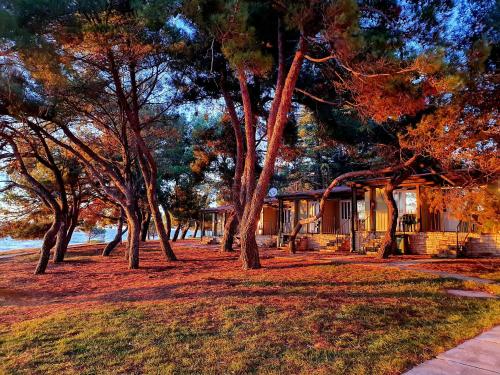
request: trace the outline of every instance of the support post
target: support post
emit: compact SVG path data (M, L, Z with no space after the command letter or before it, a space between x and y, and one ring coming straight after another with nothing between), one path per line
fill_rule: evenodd
M202 218L201 235L200 240L202 240L204 236L205 232L205 214L206 213L202 212Z
M216 221L217 215L214 211L212 214L212 237L216 237Z
M355 253L356 247L356 237L355 239L356 231L357 207L357 204L356 189L355 185L352 185L351 188L352 192L351 201L351 220L350 224L351 242L351 247L350 251Z
M277 248L281 247L281 240L284 217L283 206L283 201L282 199L278 199L278 223L277 242Z
M370 187L369 194L369 217L370 215L369 226L370 232L375 232L376 230L376 188L374 187Z
M416 226L415 230L418 232L422 232L422 213L421 194L421 190L420 185L416 185L416 199L417 203L416 214Z
M294 200L294 213L292 229L293 230L297 224L299 220L299 216L300 212L299 213L300 207L300 200Z

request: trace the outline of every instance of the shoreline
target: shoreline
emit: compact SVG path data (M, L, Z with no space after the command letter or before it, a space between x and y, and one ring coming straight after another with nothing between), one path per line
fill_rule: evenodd
M40 249L39 247L33 247L35 248L14 249L6 250L4 251L0 250L0 260L14 257L18 256L34 254L38 253ZM93 242L95 243L91 243L73 244L69 245L68 248L73 248L93 246L104 244L107 242Z

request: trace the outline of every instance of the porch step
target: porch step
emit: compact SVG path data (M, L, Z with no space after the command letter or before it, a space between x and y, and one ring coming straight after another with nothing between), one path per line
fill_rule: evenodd
M326 243L326 245L320 247L320 251L324 252L345 253L350 253L350 238L348 237L342 237L344 238L340 238L337 240L332 240Z
M363 250L366 252L377 252L379 249L382 242L382 238L376 237L375 237L366 241L363 246Z

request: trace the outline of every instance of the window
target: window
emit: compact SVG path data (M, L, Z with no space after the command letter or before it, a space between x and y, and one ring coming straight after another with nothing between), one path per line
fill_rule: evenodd
M416 194L417 193L408 191L406 192L405 203L405 213L408 214L415 214L417 210L417 199Z
M319 212L319 202L317 201L310 201L309 204L309 212L308 217L312 217L318 214ZM308 232L311 233L319 233L320 231L320 221L317 221L312 223L308 224Z

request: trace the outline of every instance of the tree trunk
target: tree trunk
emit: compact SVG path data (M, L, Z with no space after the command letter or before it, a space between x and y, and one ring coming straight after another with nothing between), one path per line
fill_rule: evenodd
M199 230L199 222L197 221L195 221L195 226L194 231L192 237L192 238L196 238L198 230Z
M128 226L128 246L127 250L126 259L128 259L129 267L131 269L139 269L139 250L140 236L141 224L137 212L137 208L128 206L126 211Z
M172 242L178 241L177 240L178 236L181 229L182 224L180 222L177 226L173 236Z
M127 261L128 261L130 245L131 243L131 238L130 231L127 236L127 240L126 247L124 252L124 256ZM127 219L127 231L130 227L130 222L128 218Z
M388 229L385 234L382 243L378 252L378 258L388 258L392 254L394 254L397 247L396 238L396 234L398 214L398 210L396 202L393 195L393 192L396 187L391 179L386 185L383 190L383 197L388 209L388 216L389 220Z
M295 252L296 254L296 238L302 227L302 222L301 224L300 222L300 220L294 228L290 236L289 241L289 246L288 248L290 253L294 254Z
M163 209L165 213L166 229L166 237L170 240L171 231L172 227L171 217L169 212L166 206L163 206Z
M62 220L57 234L57 238L54 251L53 258L54 263L58 263L63 262L66 251L67 244L66 237L67 234L66 229L66 224L64 220Z
M261 267L259 256L258 247L256 240L255 231L256 233L257 221L253 222L248 222L243 226L241 228L240 235L241 249L241 253L240 257L242 264L243 269L247 270L250 269L257 269Z
M66 234L65 252L67 252L68 247L75 229L78 221L76 217L75 219L71 221L69 228Z
M181 239L184 240L190 228L190 224L189 220L185 226L184 226L182 230Z
M260 268L259 255L255 235L257 225L271 179L274 173L276 159L282 142L284 128L288 120L289 113L291 108L291 102L296 84L304 59L304 55L307 48L307 41L302 35L299 44L285 80L282 93L273 100L279 100L279 104L276 105L276 116L274 121L270 118L274 123L272 124L268 122L267 126L272 128L272 133L268 142L268 147L265 156L261 173L256 185L251 179L254 174L251 168L255 168L255 166L247 163L253 159L248 157L248 153L254 154L258 151L254 148L249 148L250 144L247 138L247 158L245 162L245 171L248 167L248 173L244 173L243 180L246 186L246 193L245 206L240 224L241 250L241 257L244 269L255 268ZM245 117L245 127L247 134L251 133L248 127L253 126L253 123ZM241 88L243 85L243 79L239 79ZM245 116L247 111L244 99ZM245 99L245 95L242 94L242 98Z
M146 194L148 203L155 226L155 228L159 238L160 246L166 258L171 261L177 260L176 256L171 247L163 222L157 199L156 191L157 187L157 172L155 163L149 150L144 143L139 131L136 130L135 133L138 144L143 154L139 156L139 163L146 187Z
M147 237L151 220L151 214L149 211L143 218L141 232L141 241L144 242L147 240Z
M237 216L234 212L225 223L224 232L220 252L233 252L234 235L235 235L238 223Z
M40 257L37 265L35 270L35 274L44 274L50 257L50 251L54 246L56 242L58 232L62 222L59 218L55 218L49 230L45 233L40 253Z
M117 226L117 232L113 240L109 242L106 246L103 251L102 256L109 256L112 251L117 245L121 243L122 239L123 231L123 224L124 220L123 216L123 212L122 212L119 218L119 220Z

